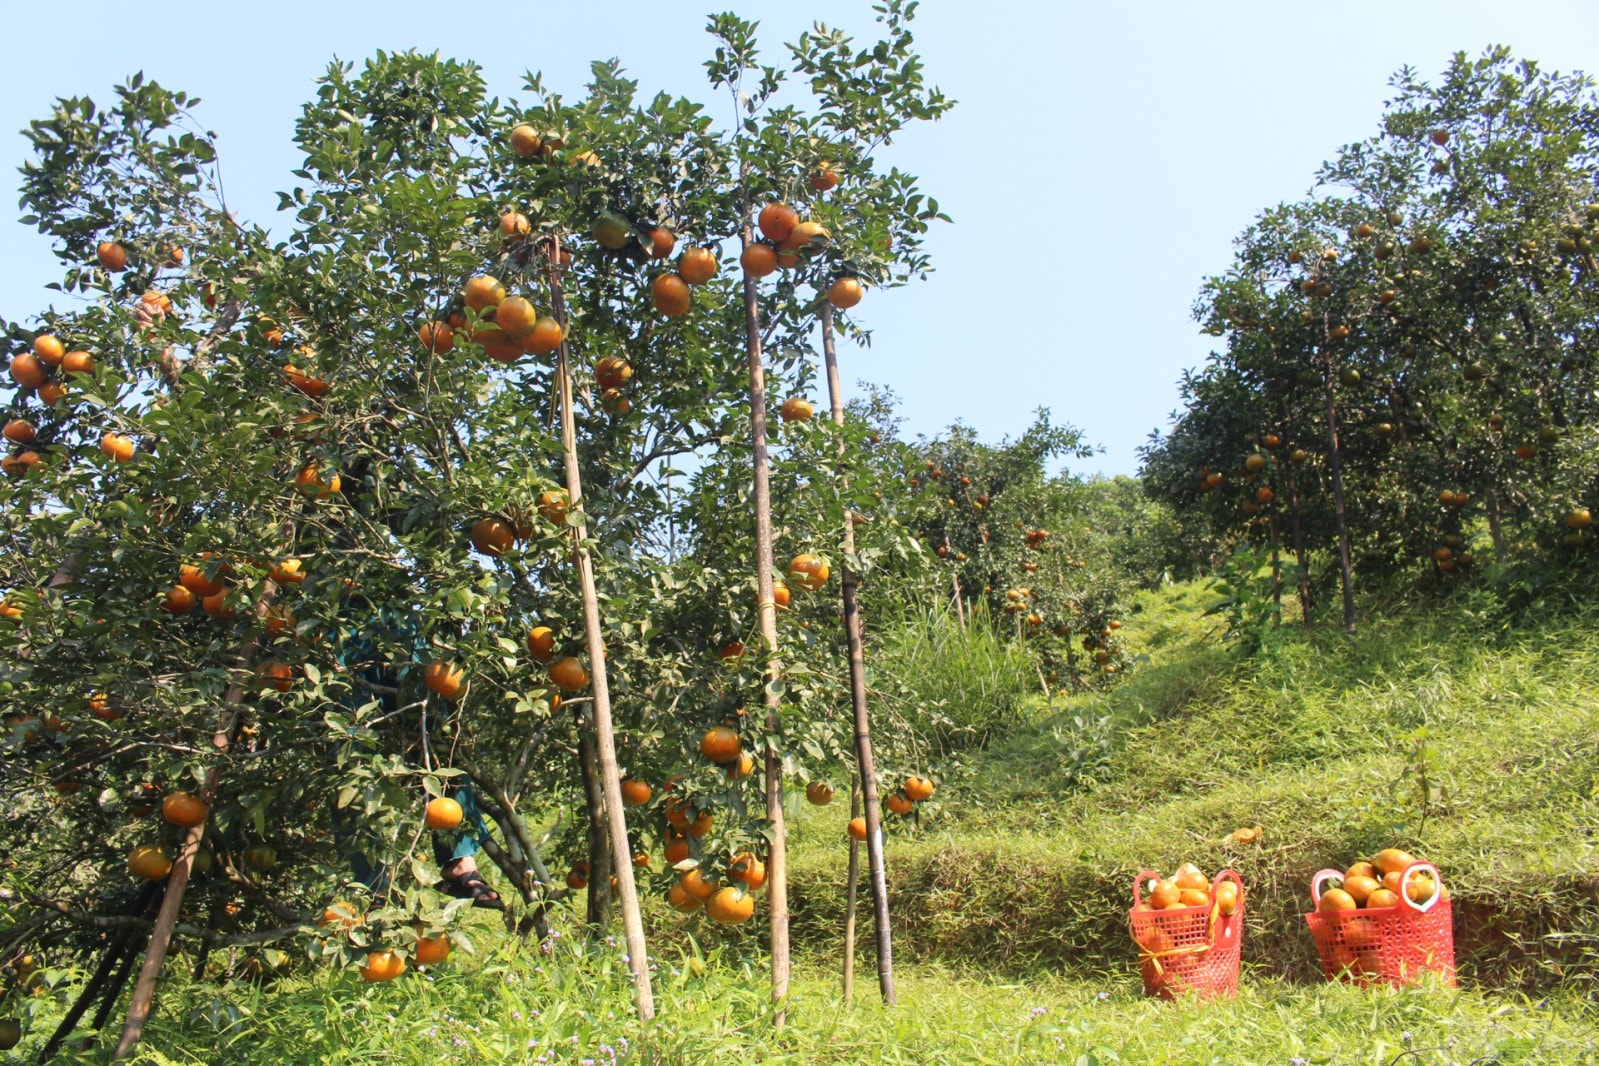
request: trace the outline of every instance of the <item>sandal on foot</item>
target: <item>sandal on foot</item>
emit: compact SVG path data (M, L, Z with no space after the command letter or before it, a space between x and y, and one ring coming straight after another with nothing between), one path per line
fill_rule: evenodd
M441 884L445 892L456 898L471 898L474 907L504 910L504 902L500 897L486 882L479 871L475 870L459 877L446 877Z

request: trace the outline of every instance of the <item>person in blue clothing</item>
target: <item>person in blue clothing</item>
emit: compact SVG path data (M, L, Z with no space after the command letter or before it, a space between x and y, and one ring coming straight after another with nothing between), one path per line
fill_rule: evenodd
M463 776L450 796L461 806L464 818L455 830L433 832L433 851L444 879L437 887L454 897L471 899L476 907L503 909L503 899L484 879L475 857L489 831L476 799L476 789L470 779ZM378 697L384 715L398 711L399 668L395 664L383 661L369 635L358 631L346 641L340 654L341 664L355 669L357 677L367 682ZM388 869L373 865L364 854L352 849L351 863L356 879L375 891L387 881ZM418 630L412 617L396 617L391 610L379 608L375 612L376 625L387 625L395 637L420 643Z

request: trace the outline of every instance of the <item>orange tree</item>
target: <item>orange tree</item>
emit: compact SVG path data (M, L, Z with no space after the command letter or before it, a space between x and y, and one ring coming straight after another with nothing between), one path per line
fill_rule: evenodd
M1594 227L1595 96L1585 79L1547 74L1496 49L1474 61L1458 55L1437 87L1401 71L1380 134L1343 150L1320 174L1324 196L1268 211L1242 236L1234 269L1208 282L1197 315L1228 347L1183 385L1185 410L1172 432L1145 451L1150 488L1233 536L1292 534L1303 553L1336 551L1346 626L1354 626L1353 571L1391 572L1423 559L1437 581L1455 581L1477 563L1482 532L1500 565L1525 553L1580 552L1590 544L1583 517L1593 499Z
M715 135L698 105L659 97L642 106L614 66L596 65L588 96L572 105L529 82L540 102L528 108L486 101L476 68L434 57L379 54L363 71L334 66L297 126L302 184L281 197L295 224L281 244L229 217L183 98L134 81L110 113L73 100L32 130L40 159L28 167L25 202L68 266L63 287L88 297L81 311L8 326L16 384L5 516L17 546L4 575L8 748L3 784L37 819L15 878L33 914L7 932L7 945L101 942L107 909L125 936L114 950L136 954L163 889L138 1016L194 873L182 935L210 944L271 944L320 921L312 953L361 961L370 980L446 950L452 913L423 854L424 798L449 792L469 770L481 808L500 831L484 843L534 929L567 891L548 870L528 815L583 810L585 830L559 841L591 866L590 917L602 922L614 856L641 1013L649 1013L646 959L630 889L634 850L620 808L653 803L722 832L687 852L716 876L748 872L763 832L780 871L781 822L750 811L738 789L646 778L701 735L681 723L733 717L745 690L685 635L725 612L726 581L675 546L708 544L746 514L673 498L669 462L688 453L709 467L739 460L733 341L751 336L719 264L755 202L821 170L816 138L794 137L795 111L771 112L765 133ZM894 262L920 267L916 238L930 216L906 175L873 178L865 156L844 136L826 150L899 198L879 216L898 250L852 259L851 271L886 282ZM770 250L793 274L759 298L779 377L800 374L799 340L814 322L797 286L815 244ZM792 747L767 720L737 745L766 743L768 805L779 769L820 748L798 727ZM747 68L752 27L720 19L722 84ZM892 63L829 97L856 106L893 100ZM154 797L194 792L204 813L167 828L149 819ZM737 787L751 775L718 733L703 778ZM353 859L388 873L373 904L346 902ZM835 64L849 41L835 35L798 46L799 63ZM732 885L712 916L740 922L754 905ZM876 229L835 222L840 248L875 240ZM603 725L612 691L622 739L616 766ZM104 843L86 864L73 851L86 827ZM908 34L895 30L894 61L914 67ZM764 654L767 700L786 697Z

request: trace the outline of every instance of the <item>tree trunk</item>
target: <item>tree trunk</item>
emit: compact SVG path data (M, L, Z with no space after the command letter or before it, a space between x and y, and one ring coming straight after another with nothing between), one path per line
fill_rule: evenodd
M1274 511L1269 518L1271 554L1270 558L1273 602L1274 603L1273 620L1275 625L1281 625L1281 613L1282 587L1279 554L1279 533L1276 515Z
M564 339L567 317L559 279L559 238L552 240L550 280L554 313L563 330L563 340L558 350L557 374L568 502L571 514L579 519L572 527L571 542L576 559L584 608L585 632L591 672L593 732L602 785L630 970L633 977L635 1006L641 1020L651 1020L655 1014L647 951L621 794L610 703L605 650L592 559L583 543L586 538L586 522L582 518L582 486L576 447L575 423L567 346Z
M1505 559L1505 545L1502 524L1502 515L1499 497L1497 489L1490 488L1487 494L1487 514L1492 541L1494 545L1497 562L1503 563Z
M610 842L602 779L591 725L584 721L585 715L580 707L573 710L579 733L579 759L588 817L587 860L589 867L586 917L589 924L597 930L603 929L608 920L610 899L609 880L612 873Z
M152 1008L157 983L167 955L185 893L192 865L208 823L209 819L186 831L183 842L166 881L166 888L131 1000L121 1036L113 1057L113 1062L127 1062L140 1039ZM224 693L224 709L212 739L213 747L218 755L225 755L231 746L234 729L244 701L243 675L252 668L259 646L259 636L248 641L238 660L239 677ZM264 618L278 590L270 579L253 610L257 623ZM208 802L213 799L218 780L218 771L215 762L206 769L202 791Z
M1346 519L1341 464L1341 453L1337 431L1333 360L1330 351L1326 356L1325 389L1324 393L1329 453L1329 464L1332 481L1342 587L1344 628L1349 635L1355 635L1356 627L1352 580L1351 553Z
M958 569L952 569L953 603L956 610L959 623L962 629L966 629L966 618ZM944 539L947 557L953 560L954 550L947 532ZM824 335L827 344L831 345L831 330L827 329ZM830 314L823 320L830 323Z
M868 863L873 902L875 937L881 993L886 1004L895 1005L891 934L886 885L886 873L866 689L863 641L863 624L858 607L857 594L859 579L847 561L855 549L853 519L846 515L843 534L844 565L840 569L858 769L865 806ZM823 348L832 419L838 427L844 426L844 411L833 329L832 306L824 302L821 314ZM842 494L849 492L847 476L839 487ZM960 610L958 578L955 599ZM844 457L844 445L841 440L839 456Z
M1311 594L1298 501L1298 479L1297 472L1289 476L1289 494L1291 529L1295 558L1300 570L1299 595L1302 612L1302 622L1308 628L1312 623L1312 607Z
M743 285L752 431L753 484L756 534L759 627L766 646L768 664L763 694L768 730L774 740L780 729L781 700L777 690L783 674L779 659L773 572L774 562L770 507L770 476L766 434L766 397L756 278L745 272ZM787 891L786 833L781 773L782 765L775 743L769 743L765 754L766 816L771 825L771 846L768 860L772 997L778 1005L773 1024L781 1030L787 1017L783 1004L788 994L790 971L789 922ZM749 204L745 202L742 248L754 243Z

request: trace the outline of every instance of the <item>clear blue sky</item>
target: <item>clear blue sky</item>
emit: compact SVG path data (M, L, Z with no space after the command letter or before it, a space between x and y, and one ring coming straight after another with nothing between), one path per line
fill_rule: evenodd
M1176 379L1210 350L1188 316L1202 276L1226 268L1233 236L1263 207L1304 193L1318 164L1343 144L1374 132L1390 73L1406 62L1434 76L1453 52L1502 43L1554 70L1593 69L1599 36L1596 0L1354 0L1316 5L1265 0L1167 0L1137 4L924 0L914 26L930 77L960 103L946 120L914 130L892 151L956 221L931 236L937 272L929 282L871 297L859 311L877 334L872 350L841 352L846 379L884 382L899 392L911 432L933 433L961 418L990 440L1018 432L1041 403L1107 450L1081 470L1132 474L1138 445L1176 406ZM273 221L276 190L291 187L293 120L331 56L360 60L377 48L436 50L481 64L495 93L515 95L530 68L569 96L581 92L590 59L617 56L642 87L706 98L704 13L727 8L761 21L769 57L816 19L867 37L875 31L869 0L706 4L606 2L486 5L478 18L460 5L410 2L179 5L151 13L92 0L67 8L3 0L0 21L12 42L0 104L0 159L12 181L28 147L16 132L60 96L111 97L110 86L135 71L202 97L201 120L220 135L225 181L234 210L255 222ZM43 240L8 216L0 224L0 314L19 319L46 304L59 269Z

